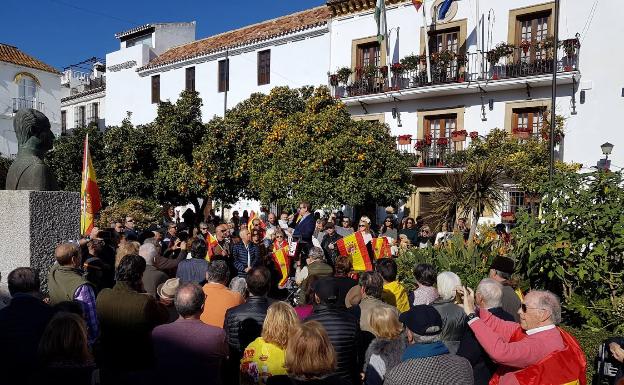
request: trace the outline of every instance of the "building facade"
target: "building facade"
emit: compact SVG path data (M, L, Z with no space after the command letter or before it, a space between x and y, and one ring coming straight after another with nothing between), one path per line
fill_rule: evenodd
M17 143L13 125L13 117L18 110L24 108L33 108L39 110L47 116L50 122L52 131L57 135L61 133L61 116L60 111L61 89L61 74L54 68L12 46L0 43L0 153L4 156L14 157L17 153Z
M440 14L442 0L426 0L418 12L410 0L386 0L388 34L380 44L374 17L375 0L328 0L324 6L195 41L194 23L151 24L118 34L120 50L107 55L106 122L114 126L130 115L133 124L149 123L155 118L158 101L175 101L183 89L197 90L204 101L203 116L206 121L232 107L254 92L267 92L275 86L327 85L348 107L354 119L378 120L388 125L399 149L420 156L411 169L416 192L405 204L413 216L429 211L428 201L441 175L450 171L444 160L448 153L467 147L475 135L484 135L494 128L503 129L518 137L544 137L544 124L552 113L551 92L553 65L557 70L557 100L554 112L565 119L564 134L556 148L556 157L568 162L577 162L590 169L601 156L600 145L608 140L617 149L611 157L613 166L624 164L624 157L618 149L624 147L624 135L612 121L624 102L624 72L608 69L608 63L618 63L624 54L619 49L610 49L605 39L619 29L615 2L582 2L561 0L559 31L559 43L554 41L555 1L529 0L497 1L493 0L453 1L446 14ZM509 186L506 203L500 212L511 212L527 204L522 192ZM491 221L501 220L499 213L489 213Z
M91 58L77 65L73 65L64 69L61 80L62 92L63 96L61 100L61 134L67 133L78 127L85 127L89 125L94 125L102 130L106 127L105 116L106 77L105 70L105 65L102 60ZM84 65L88 66L87 70L83 69Z

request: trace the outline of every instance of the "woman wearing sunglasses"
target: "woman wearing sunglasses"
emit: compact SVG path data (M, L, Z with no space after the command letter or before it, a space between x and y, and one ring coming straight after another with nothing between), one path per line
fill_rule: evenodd
M388 216L389 217L386 217L382 226L381 227L380 232L380 236L383 236L391 238L396 240L398 236L398 232L396 228L395 229L394 221L392 217Z

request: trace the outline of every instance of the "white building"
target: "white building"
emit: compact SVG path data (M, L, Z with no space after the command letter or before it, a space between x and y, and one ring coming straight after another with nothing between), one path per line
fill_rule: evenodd
M331 85L335 95L343 100L355 119L375 119L387 124L392 134L401 138L400 149L420 154L420 159L412 169L416 191L406 204L413 216L428 212L428 199L441 175L450 170L444 165L444 154L466 147L472 139L460 137L463 131L483 135L497 127L518 135L541 135L544 120L551 110L552 54L557 51L557 95L556 114L565 117L565 138L557 148L557 155L568 162L580 162L588 169L601 158L600 145L608 141L616 146L611 158L613 166L624 166L624 135L612 118L624 107L624 73L609 65L622 62L624 53L604 40L624 30L619 22L617 2L584 2L561 0L559 38L563 45L556 49L553 39L555 3L538 0L455 0L445 16L440 18L439 7L443 0L427 0L419 12L408 0L387 0L388 38L381 45L377 42L373 0L328 0L326 5L196 41L194 35L194 24L151 24L116 35L121 41L120 50L107 55L107 124L119 124L129 110L136 125L154 120L158 101L175 100L184 88L198 90L204 102L203 115L206 121L256 92L267 92L274 86ZM342 66L354 71L345 84L336 84L326 73L335 73ZM522 193L511 190L504 212L526 204ZM411 70L395 76L389 67L407 57L415 63ZM502 41L511 49L497 58L489 54ZM417 151L413 146L427 142L428 151ZM499 213L491 213L491 220L498 220Z
M13 117L20 108L33 108L39 110L47 116L51 124L52 131L56 134L60 134L61 128L60 101L61 97L60 74L57 70L12 46L0 43L0 153L6 156L14 157L17 153L17 144L13 124Z
M61 100L61 134L66 133L77 127L84 127L91 124L95 124L100 129L104 129L106 125L105 120L105 105L106 85L105 66L102 60L92 58L75 65L70 66L64 69L61 80L62 92L63 96ZM86 71L83 69L86 64L88 67Z

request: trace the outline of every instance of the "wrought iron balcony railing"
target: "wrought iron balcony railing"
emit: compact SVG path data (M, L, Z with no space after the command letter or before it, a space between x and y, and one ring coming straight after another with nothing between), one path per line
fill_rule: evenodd
M35 100L23 98L12 98L12 105L14 113L22 109L35 109L39 111L43 111L44 107L44 103Z
M409 139L409 141L401 140L397 140L397 149L402 152L415 155L416 161L415 167L446 167L446 160L448 156L455 151L455 143L449 138L446 145L439 145L434 139L430 145L425 145L420 148L417 148L418 139Z

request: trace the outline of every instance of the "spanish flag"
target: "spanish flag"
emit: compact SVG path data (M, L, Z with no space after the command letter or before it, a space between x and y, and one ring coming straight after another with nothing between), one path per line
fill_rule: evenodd
M260 227L264 233L265 228L266 230L266 225L258 215L252 210L249 217L247 225L249 231L251 232L253 229L253 222L256 218L257 219L260 221Z
M373 238L371 242L373 247L374 255L376 260L382 258L391 257L391 250L389 242L387 237L379 237L377 238Z
M81 234L84 235L90 233L94 226L94 217L101 208L101 199L96 179L96 175L93 166L89 150L88 139L88 133L84 143L83 166L82 171L81 194Z
M287 245L277 250L272 254L273 260L277 268L281 274L281 278L278 284L280 288L284 287L288 280L288 275L290 263L290 259L288 249L288 245Z
M211 261L215 253L221 253L222 249L220 245L219 246L218 241L212 234L208 233L208 236L206 240L207 248L207 254L205 258L206 260Z
M372 265L368 251L362 235L360 232L356 232L341 239L336 242L340 255L350 257L352 261L354 271L372 271Z

